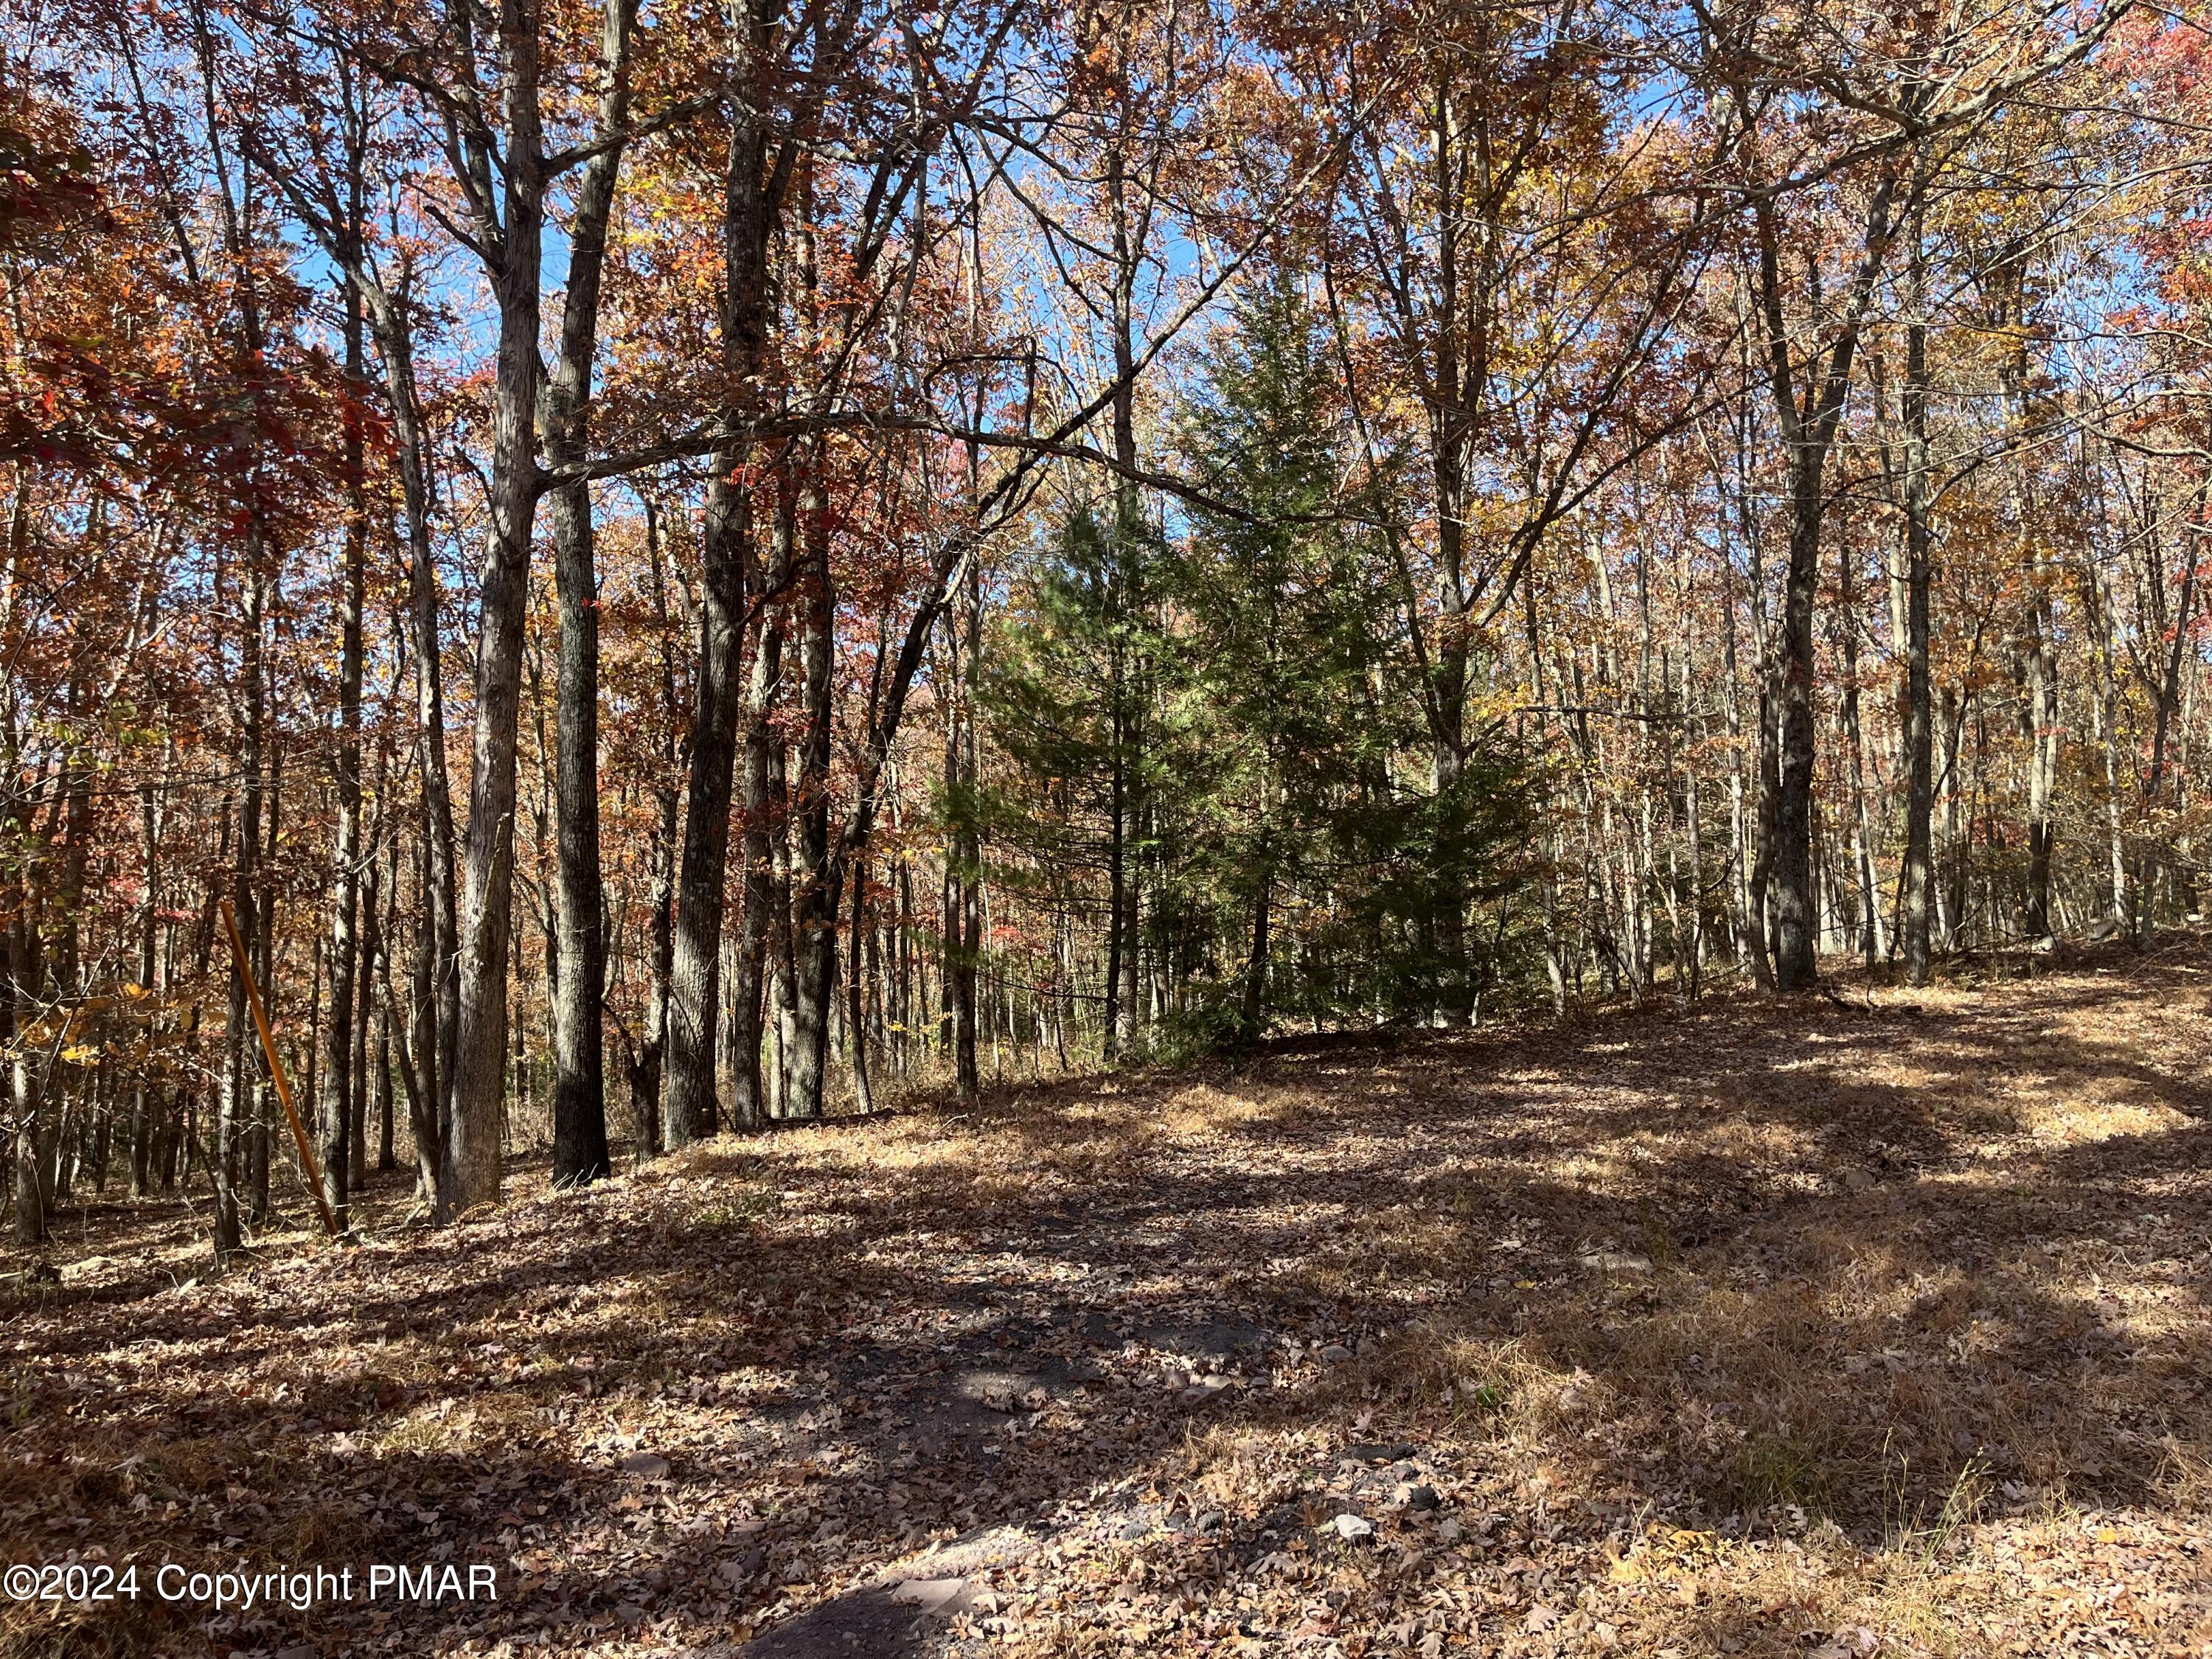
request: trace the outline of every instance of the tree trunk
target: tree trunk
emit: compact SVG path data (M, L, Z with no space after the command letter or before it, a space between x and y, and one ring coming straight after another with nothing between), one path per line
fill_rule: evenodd
M2174 727L2181 710L2181 670L2193 628L2198 556L2197 543L2205 532L2207 491L2200 486L2187 518L2179 601L2165 635L2166 652L2154 702L2152 753L2142 784L2142 802L2147 811L2156 809L2161 799ZM2136 942L2146 948L2151 942L2155 920L2153 909L2156 855L2148 838L2134 884L2138 909ZM2153 613L2157 614L2166 574L2154 539L2148 546L2152 562L2146 587L2154 599Z
M159 853L162 817L156 786L149 782L142 790L142 877L144 890L139 921L138 983L151 1000L159 985ZM133 1091L130 1145L131 1197L144 1198L149 1190L155 1112L152 1088L143 1072L136 1079Z
M356 990L361 880L361 727L368 512L363 434L357 409L349 403L344 423L343 462L347 500L341 618L339 735L336 769L337 818L331 858L332 892L327 957L329 999L323 1033L319 1085L310 1091L318 1106L323 1196L341 1232L349 1226L349 1158L356 1105L354 1072ZM363 312L358 289L349 285L345 292L344 341L346 377L359 386L364 372ZM349 233L358 234L361 199L356 171Z
M972 705L974 625L963 629L961 611L956 608L946 612L945 682L948 690L944 758L944 792L951 821L947 827L943 909L943 981L945 1015L957 1094L971 1100L981 1088L977 1059L977 955L981 935L978 894L980 848L974 823Z
M13 1150L14 1182L14 1241L20 1245L34 1248L46 1241L47 1206L40 1178L39 1116L43 1091L40 1065L27 1047L19 1047L11 1066L11 1104L16 1122Z
M1471 145L1453 82L1441 76L1431 92L1431 132L1437 201L1437 326L1427 422L1437 537L1437 613L1431 650L1434 664L1430 694L1431 787L1440 798L1456 788L1467 759L1466 715L1472 645L1466 565L1468 499L1467 455L1478 404L1488 382L1487 331L1481 322L1485 285L1479 272L1468 270L1466 198L1470 185L1478 196L1487 196L1482 173L1486 146ZM1465 978L1464 896L1455 878L1441 875L1436 882L1432 906L1437 951L1444 964L1445 984L1437 988L1437 1012L1455 1015L1468 1013L1453 980Z
M605 912L601 876L598 760L599 602L589 484L574 483L554 490L550 505L560 626L557 684L556 921L562 970L553 993L553 1185L584 1185L611 1174L605 1119L604 1038ZM584 167L568 229L570 257L557 362L544 387L542 416L548 462L556 466L581 463L588 451L591 394L607 230L622 155L629 99L628 58L635 0L608 0L604 16L596 141L605 146Z
M417 1145L426 1170L433 1169L444 1146L447 1086L453 1072L459 1019L456 846L443 708L441 599L430 535L430 484L428 439L422 425L412 364L412 337L404 288L396 302L372 305L370 313L385 369L388 404L394 425L408 544L410 629L414 663L421 809L421 918L418 928L414 1023L407 1028L425 1121L428 1139Z
M1791 529L1776 678L1781 693L1777 723L1775 836L1771 896L1778 988L1786 991L1809 986L1817 976L1813 906L1812 824L1815 729L1813 700L1814 653L1813 616L1819 565L1825 450L1816 458L1802 446L1792 465L1790 494Z
M1815 726L1813 702L1814 664L1813 622L1824 515L1826 463L1842 416L1861 331L1887 243L1895 179L1886 174L1876 185L1868 214L1858 266L1840 320L1804 403L1800 404L1791 333L1781 296L1781 232L1772 198L1760 198L1757 209L1759 295L1772 399L1789 452L1789 560L1773 678L1778 682L1773 904L1777 986L1785 991L1808 987L1816 978L1812 849Z
M501 30L507 149L492 287L499 319L487 544L479 580L470 805L464 860L454 1054L434 1214L442 1224L500 1199L503 1173L518 724L532 529L539 487L534 426L543 370L538 353L546 163L539 99L539 19L530 0L501 0Z
M1865 966L1871 970L1887 952L1875 856L1873 826L1866 777L1865 748L1860 708L1857 593L1856 557L1848 544L1842 550L1838 633L1842 675L1839 714L1850 775L1851 822L1850 854L1856 890L1856 945Z
M740 702L737 689L745 602L747 511L742 493L727 481L737 456L717 455L715 477L708 487L703 542L699 659L688 792L672 951L662 1114L665 1142L672 1151L714 1133L718 1125L714 1058L735 726Z
M1273 884L1269 873L1263 869L1255 902L1243 998L1242 1021L1244 1041L1255 1042L1261 1034L1269 957L1269 939Z
M1102 1047L1103 1060L1111 1065L1119 1053L1124 1006L1121 996L1122 958L1127 947L1123 923L1126 890L1126 788L1121 683L1121 648L1117 629L1109 680L1111 746L1109 811L1109 816L1108 862L1109 912L1106 928Z
M736 433L750 406L733 403L723 415L732 435L713 456L703 528L699 667L672 958L662 1112L665 1142L672 1150L714 1132L718 1115L714 1063L732 769L741 699L738 683L751 553L750 501L747 484L735 477L750 451ZM767 258L778 190L768 165L770 0L747 0L733 9L734 95L724 194L724 284L720 309L723 368L732 387L750 387L763 349L767 317Z
M261 550L258 527L250 530L246 550L239 676L240 781L236 837L230 874L231 896L241 937L251 945L259 938L255 866L262 842L265 744L263 676L264 581L260 570ZM227 1020L221 1089L210 1164L215 1190L212 1224L213 1246L219 1259L234 1253L243 1243L239 1190L241 1180L250 1174L246 1164L254 1115L255 1061L248 1055L248 1000L242 974L248 963L233 959L227 977Z
M648 493L644 496L649 597L660 652L661 739L656 757L659 765L649 788L656 808L648 853L648 902L650 916L647 941L647 995L642 1031L629 1069L634 1162L641 1164L663 1152L660 1103L673 945L673 915L676 845L679 830L678 795L673 781L678 758L674 727L679 709L675 678L675 633L669 611L666 574L658 500Z
M587 1184L611 1173L605 1125L604 1034L605 963L605 904L600 866L598 760L599 604L588 488L578 483L555 492L548 506L555 552L560 626L556 699L556 853L555 926L561 972L549 988L553 1000L553 1138L551 1181L557 1188Z
M422 900L410 965L410 1017L404 1024L407 1036L404 1052L412 1064L403 1073L421 1194L424 1200L434 1202L438 1164L444 1151L443 1114L438 1086L438 1045L440 1036L438 968L430 855L427 846L419 853L416 874Z
M1723 548L1722 562L1723 640L1726 714L1730 738L1730 817L1735 880L1736 942L1739 960L1760 990L1771 989L1772 979L1763 921L1764 877L1759 867L1764 851L1759 803L1765 799L1764 725L1761 721L1758 750L1760 787L1755 795L1747 788L1743 695L1737 638L1733 559ZM1564 987L1559 1000L1564 1012Z
M806 565L800 598L804 607L799 643L803 700L806 722L797 756L799 771L790 797L796 832L791 923L793 935L793 1048L789 1058L785 1116L810 1121L823 1116L830 1012L836 988L836 910L843 875L830 856L830 795L832 728L831 679L836 601L830 578L825 500L819 478L823 459L819 443L807 446L806 480L799 513L805 529Z
M774 812L770 745L779 741L767 719L780 684L783 639L780 611L762 617L744 701L744 745L741 804L743 825L743 904L732 995L733 1075L732 1126L750 1130L768 1119L768 1091L763 1084L762 1050L767 1011L768 963L775 900L771 817ZM790 555L790 512L780 507L769 575L771 586L782 586Z
M849 940L846 964L847 991L846 1028L857 1111L865 1115L873 1113L874 1106L867 1049L867 1004L863 943L872 935L868 921L866 858L864 851L852 860L852 888Z
M375 1020L377 964L383 949L382 896L375 854L373 846L362 862L360 903L360 938L354 994L355 1012L351 1037L351 1135L349 1151L349 1190L356 1194L366 1189L368 1172L368 1123L373 1076L371 1032ZM376 791L381 799L386 785L385 768L380 763Z
M1907 788L1903 888L1904 956L1907 979L1915 986L1925 986L1930 978L1936 886L1933 850L1933 715L1929 671L1930 616L1930 514L1925 260L1921 219L1915 214L1908 270L1905 380L1902 398L1905 437L1905 741Z

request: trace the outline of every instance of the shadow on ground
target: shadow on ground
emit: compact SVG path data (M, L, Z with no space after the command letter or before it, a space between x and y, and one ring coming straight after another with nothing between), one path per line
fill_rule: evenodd
M1607 1640L1575 1597L1655 1524L1732 1539L1832 1527L1865 1550L1899 1549L1977 1521L2087 1510L2201 1521L2212 1462L2212 1259L2203 973L2191 957L2110 955L2031 978L1858 1001L1650 1006L1528 1032L1291 1042L1196 1070L1002 1085L975 1107L724 1142L591 1194L517 1203L496 1220L336 1252L276 1249L254 1269L181 1290L162 1242L181 1211L106 1205L82 1225L102 1266L18 1286L7 1307L10 1408L0 1443L0 1522L15 1560L495 1563L498 1601L225 1610L152 1601L13 1611L15 1651L422 1651L471 1642L510 1650L925 1655L1000 1638L1111 1653L1164 1571L1191 1578L1156 1640L1243 1637L1264 1652L1425 1637L1319 1594L1271 1602L1261 1578L1352 1548L1314 1527L1363 1516L1407 1551L1458 1550L1468 1632L1538 1651L1594 1651ZM1806 1613L1723 1583L1667 1614L1690 1650L1803 1652ZM1102 1585L1063 1564L1095 1557L1138 1577Z

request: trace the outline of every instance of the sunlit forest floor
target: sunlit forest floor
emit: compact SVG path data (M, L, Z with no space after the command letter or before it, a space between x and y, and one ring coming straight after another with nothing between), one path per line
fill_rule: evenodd
M0 1447L0 1555L228 1567L495 1563L497 1601L347 1604L222 1618L157 1601L4 1610L7 1652L1020 1654L2201 1654L2212 1650L2212 1012L2204 949L1967 965L1929 992L1842 984L1833 1000L1671 1003L1507 1032L1284 1041L1242 1062L998 1089L981 1103L712 1145L578 1196L535 1196L543 1171L518 1167L505 1213L444 1233L402 1228L405 1191L380 1188L360 1247L332 1250L293 1231L218 1279L187 1204L105 1202L66 1217L40 1273L19 1251L2 1261L9 1407Z

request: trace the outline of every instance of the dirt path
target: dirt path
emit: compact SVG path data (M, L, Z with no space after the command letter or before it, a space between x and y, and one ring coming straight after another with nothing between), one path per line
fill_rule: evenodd
M927 1654L1036 1653L2202 1653L2212 1645L2212 1335L2205 974L2175 952L1868 1003L1650 1008L1519 1035L1284 1043L1243 1067L1004 1089L966 1115L920 1115L717 1145L586 1195L535 1200L446 1235L391 1230L341 1253L280 1237L252 1270L180 1288L201 1248L174 1206L110 1206L52 1256L61 1281L10 1280L0 1516L11 1560L124 1559L219 1568L390 1563L495 1566L497 1601L349 1602L225 1613L156 1600L8 1612L15 1651Z

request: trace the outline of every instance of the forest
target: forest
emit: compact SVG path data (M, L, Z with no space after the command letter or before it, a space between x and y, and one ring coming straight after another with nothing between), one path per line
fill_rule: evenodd
M0 1536L40 1562L477 1559L524 1574L523 1605L476 1625L93 1603L0 1609L0 1651L2199 1652L2205 1396L2204 858L2212 743L2212 9L2133 0L12 0L0 21L0 1299L17 1407L0 1430ZM740 1485L680 1514L684 1454L582 1403L681 1389L731 1455L771 1424L876 1504L973 1407L950 1498L837 1523L831 1502ZM1974 1527L2116 1532L2100 1636L2027 1616ZM1093 1472L1149 1516L1061 1533L1080 1447L1055 1414L1164 1388ZM1913 1404L1905 1351L2072 1343L2063 1385L2024 1349ZM1376 1500L1297 1464L1350 1433L1398 1472L1387 1531ZM894 1409L884 1356L938 1333L958 1399ZM660 1553L659 1581L544 1589L551 1563ZM299 1510L255 1461L293 1451L352 1496ZM143 1412L260 1401L164 1451ZM927 1542L962 1569L867 1579Z

